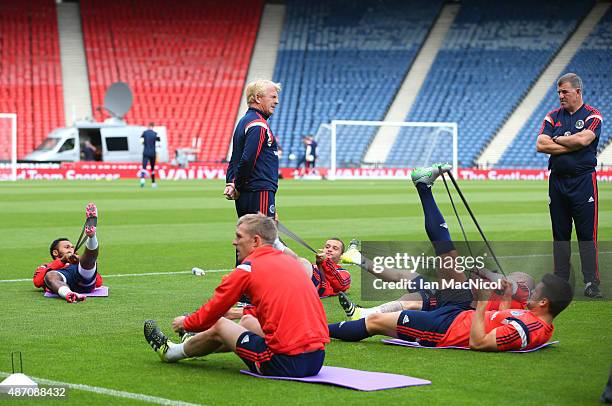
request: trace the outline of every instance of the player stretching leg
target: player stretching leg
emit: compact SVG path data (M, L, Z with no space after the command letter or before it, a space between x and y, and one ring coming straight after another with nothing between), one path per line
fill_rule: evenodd
M82 294L89 292L102 285L102 278L97 272L98 243L96 235L96 230L98 213L96 207L93 203L89 203L86 208L87 223L85 227L85 234L87 238L83 255L79 256L75 252L75 248L68 238L59 238L53 241L50 247L50 253L53 261L38 267L33 275L33 282L35 286L57 294L70 303L74 303L85 300L86 296Z
M483 300L477 302L476 310L471 309L473 297L471 291L466 289L444 289L436 292L437 304L435 309L430 311L408 310L386 313L374 313L363 319L329 325L330 337L349 341L357 341L378 334L419 342L422 346L459 346L484 351L504 351L533 348L547 342L553 331L552 320L571 303L573 295L571 286L563 279L548 273L537 286L534 293L527 303L528 310L511 310L487 311L488 302ZM440 264L453 263L452 259L457 257L457 252L454 247L442 216L437 208L430 189L435 179L439 174L432 170L418 170L412 175L424 209L426 230L438 257L451 258L451 261L440 260ZM455 271L452 266L438 270L441 278L451 278L457 281L466 281L465 273ZM503 296L504 305L499 307L508 309L512 294L512 283L502 278Z
M436 164L429 168L417 168L411 172L411 176L419 194L424 214L426 232L435 249L436 255L455 258L458 254L454 248L446 223L436 204L431 191L432 185L440 174L449 172L453 167L448 164ZM401 296L397 301L386 303L371 310L358 307L348 299L347 295L339 295L339 301L349 319L357 319L365 316L371 312L388 312L412 309L429 310L429 303L434 301L434 292L423 289ZM419 286L424 279L417 273L394 269L386 269L381 272L374 272L372 261L360 255L356 248L349 248L343 257L344 261L361 263L364 268L375 276L386 281L397 282L404 280L411 281ZM438 269L440 279L455 280L461 282L466 281L465 273L458 273L451 269Z
M436 204L430 189L438 175L451 171L451 166L447 164L437 164L430 168L416 168L412 173L412 180L419 193L425 216L425 227L430 240L434 243L433 238L450 241L450 235L443 217ZM346 294L339 294L339 301L349 320L356 320L374 313L387 313L405 310L423 310L427 311L435 309L439 300L439 293L428 289L415 289L395 300L372 308L362 308L351 301ZM418 274L404 270L386 269L381 272L375 273L371 261L360 254L355 245L347 250L343 258L347 262L360 264L363 260L364 268L381 280L390 281L413 280L418 284L423 278ZM508 275L508 279L512 285L512 300L507 308L520 309L525 308L530 292L535 288L535 282L531 276L522 272L515 272ZM477 277L490 281L497 281L503 277L498 274L484 269L474 269L472 273L472 278ZM503 310L503 305L499 295L493 294L486 310ZM440 226L443 230L442 234L436 233Z

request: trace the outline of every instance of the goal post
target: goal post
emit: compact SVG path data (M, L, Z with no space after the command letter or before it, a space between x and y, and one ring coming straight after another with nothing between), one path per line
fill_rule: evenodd
M438 162L450 162L453 166L453 173L457 178L458 164L458 124L454 122L398 122L351 120L332 120L329 125L323 123L317 133L321 158L320 166L328 167L328 180L336 179L338 170L349 165L353 167L366 167L374 165L385 167L399 167L411 169L417 166L426 166ZM380 159L375 162L364 162L363 157L367 148L372 146L376 142L383 147L379 153ZM347 159L339 164L337 152L354 149L354 156L362 155L358 158ZM329 132L329 161L324 159L326 145L325 134ZM393 164L392 157L401 158L401 164ZM385 133L379 130L392 127L393 131ZM365 141L365 146L354 145Z
M0 180L9 180L16 181L17 177L17 113L0 113Z

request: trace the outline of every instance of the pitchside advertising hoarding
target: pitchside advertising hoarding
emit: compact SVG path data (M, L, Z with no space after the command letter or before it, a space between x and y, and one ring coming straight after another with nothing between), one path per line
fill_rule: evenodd
M17 180L101 180L134 179L140 176L141 165L137 163L73 162L69 163L23 163L17 165ZM187 168L166 164L156 164L156 174L158 179L171 181L184 180L225 179L227 164L217 164L191 163ZM541 169L482 169L460 168L458 172L458 179L466 180L547 180L549 176L549 171ZM409 179L411 169L403 168L341 168L336 171L335 179ZM7 163L0 163L0 180L9 180L11 176L11 165ZM283 179L291 179L296 177L296 172L294 168L280 168ZM612 181L612 170L598 171L598 181ZM327 169L321 169L314 175L308 176L309 179L316 179L327 178Z

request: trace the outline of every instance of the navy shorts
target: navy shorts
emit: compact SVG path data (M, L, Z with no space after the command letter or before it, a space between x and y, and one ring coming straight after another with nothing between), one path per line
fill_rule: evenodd
M422 346L435 347L440 340L444 337L448 329L457 316L461 312L472 309L471 305L473 298L471 291L464 289L443 289L435 292L434 297L436 301L435 306L426 308L426 302L429 306L430 301L423 301L423 310L419 311L410 310L402 311L398 319L396 329L399 338L406 341L414 341L419 342Z
M151 156L143 155L142 164L142 168L145 169L147 168L147 164L150 164L151 168L151 172L154 172L155 168L156 160L156 156Z
M235 202L236 210L238 217L242 217L243 215L260 213L273 218L275 215L275 192L271 191L255 191L253 192L241 192L239 198Z
M96 279L96 274L94 273L93 277L88 280L84 279L82 275L78 271L79 265L73 264L66 268L53 271L60 273L63 277L64 281L73 292L82 293L87 293L92 291L95 289Z
M325 354L324 349L292 356L272 353L265 342L264 338L252 332L246 331L239 336L236 346L236 353L248 367L251 372L268 376L304 377L317 375L323 365Z
M417 291L421 295L422 301L422 311L431 311L446 306L458 306L466 310L472 309L473 296L470 290L466 289L444 289L436 290L422 289Z

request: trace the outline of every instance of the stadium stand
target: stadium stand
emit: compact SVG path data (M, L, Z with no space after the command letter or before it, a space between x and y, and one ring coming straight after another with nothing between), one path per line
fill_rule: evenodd
M411 111L407 117L407 121L432 121L459 122L459 166L472 167L478 154L503 123L570 34L592 6L593 1L576 2L571 0L533 2L529 0L520 0L513 2L491 2L487 0L463 0L461 9L448 34ZM409 136L411 129L403 129L387 159L386 166L406 166L405 162L414 162L432 143L415 143L414 138ZM448 159L448 152L451 148L451 137L439 137L430 157L430 162Z
M93 109L103 104L104 92L112 82L123 81L129 84L134 94L134 106L125 118L131 124L145 124L151 121L168 128L169 150L191 147L194 137L200 137L202 148L198 157L202 161L218 161L225 159L263 7L263 0L239 0L228 2L189 0L170 2L163 0L135 0L128 2L117 0L82 0L81 5L82 21ZM100 110L94 114L98 120L105 118Z
M572 59L564 71L577 73L584 81L584 99L586 103L599 109L606 119L606 112L612 112L612 101L607 90L612 87L612 59L610 52L612 45L612 9L609 9ZM549 91L536 110L526 123L496 166L511 168L542 168L547 166L548 155L535 152L535 144L543 119L548 112L559 107L555 84L551 85ZM599 143L599 151L612 139L609 131L603 131Z
M17 154L19 159L33 150L46 136L49 131L64 124L64 112L56 10L54 0L24 0L19 2L5 1L0 2L0 112L9 113L17 113L18 130Z
M335 119L382 120L441 6L442 0L432 0L426 4L417 0L386 0L382 1L346 0L335 1L319 0L310 1L288 0L286 18L279 48L274 79L284 84L279 106L271 122L273 132L280 138L284 153L281 165L292 165L288 160L290 153L300 154L302 150L301 137L307 134L315 134L321 125ZM346 165L359 164L375 132L373 128L358 130L351 128L338 132L339 143L338 160ZM319 161L329 159L329 138L319 139Z

